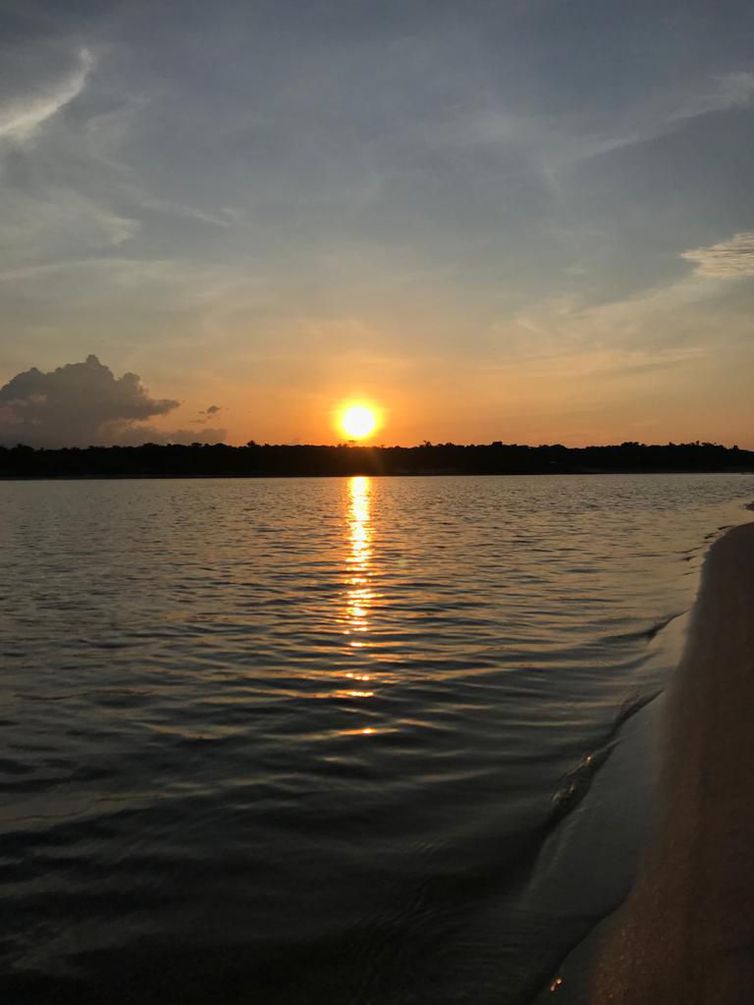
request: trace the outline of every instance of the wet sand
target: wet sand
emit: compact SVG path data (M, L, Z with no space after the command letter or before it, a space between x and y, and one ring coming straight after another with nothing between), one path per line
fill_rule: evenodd
M729 531L713 545L707 558L686 648L669 694L657 828L635 887L615 920L596 964L590 1002L647 1005L704 1003L708 1005L749 1005L754 999L754 522Z

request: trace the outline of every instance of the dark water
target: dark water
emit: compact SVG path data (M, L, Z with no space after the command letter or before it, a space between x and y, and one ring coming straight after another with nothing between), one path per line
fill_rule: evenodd
M663 688L682 639L680 614L692 603L703 550L721 526L747 519L740 505L754 498L751 476L662 476L0 483L1 634L0 719L0 989L5 1001L151 1003L497 1003L530 1001L567 951L622 896L644 810L638 767L620 763L633 713Z

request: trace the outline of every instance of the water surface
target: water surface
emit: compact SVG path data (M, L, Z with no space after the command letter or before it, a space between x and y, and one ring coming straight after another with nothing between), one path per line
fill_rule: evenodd
M570 947L623 893L632 850L612 881L591 879L587 861L574 891L574 848L603 846L595 823L588 842L573 824L589 797L621 748L621 724L664 687L682 639L681 616L693 600L703 551L720 527L747 519L741 504L754 498L754 477L722 475L28 482L0 483L1 620L0 733L0 991L13 1001L297 1004L516 1003L530 999ZM627 821L645 813L628 769L620 783Z

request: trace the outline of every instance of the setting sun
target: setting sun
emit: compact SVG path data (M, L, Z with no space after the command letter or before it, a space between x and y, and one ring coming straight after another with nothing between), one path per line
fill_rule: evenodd
M378 411L373 407L364 403L348 403L339 410L337 418L337 423L341 432L351 440L358 440L367 438L375 431L379 423Z

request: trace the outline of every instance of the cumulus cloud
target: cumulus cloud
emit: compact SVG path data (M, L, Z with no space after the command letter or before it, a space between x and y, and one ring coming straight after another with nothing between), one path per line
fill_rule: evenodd
M681 257L693 263L697 275L712 278L739 277L754 276L754 231L736 233L731 239L710 246L687 250L682 253Z
M136 374L127 373L119 378L93 354L83 362L68 364L46 373L34 367L15 376L0 389L0 443L11 444L20 443L50 447L144 441L154 437L154 430L139 423L154 417L167 414L179 406L177 400L152 398ZM170 434L160 433L160 437L170 439Z

